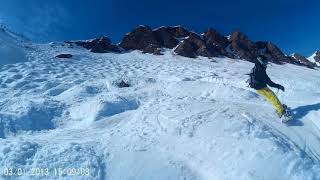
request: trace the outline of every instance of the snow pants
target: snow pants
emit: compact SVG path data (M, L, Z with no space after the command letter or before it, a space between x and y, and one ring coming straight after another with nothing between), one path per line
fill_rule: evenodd
M284 108L282 104L277 97L273 91L267 87L257 90L257 93L265 97L268 101L272 103L276 110L278 114L279 115L281 116L283 114L284 110Z

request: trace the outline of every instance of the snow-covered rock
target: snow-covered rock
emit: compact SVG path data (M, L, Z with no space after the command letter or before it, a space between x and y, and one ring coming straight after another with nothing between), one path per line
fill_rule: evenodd
M310 68L314 68L317 64L315 62L311 62L310 60L303 56L297 53L295 53L292 55L292 59L293 58L298 62L305 66Z
M91 52L98 53L117 52L120 52L120 50L118 46L112 44L110 39L106 36L102 36L102 37L90 40L84 41L66 41L66 43L70 45L72 47L73 44L84 47L84 48L89 49Z
M317 64L317 66L320 66L320 51L316 51L315 53L308 58L308 60Z

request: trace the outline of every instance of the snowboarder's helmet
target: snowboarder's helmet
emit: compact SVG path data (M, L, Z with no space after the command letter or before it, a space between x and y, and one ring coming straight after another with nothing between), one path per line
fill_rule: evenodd
M268 63L268 61L266 57L262 55L259 55L257 58L258 62L263 66L266 67Z

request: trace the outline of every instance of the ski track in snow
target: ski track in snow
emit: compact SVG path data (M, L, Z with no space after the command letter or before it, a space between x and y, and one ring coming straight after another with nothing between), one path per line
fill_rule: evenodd
M4 65L0 68L0 169L2 174L6 167L30 169L37 167L53 169L58 167L63 168L90 168L90 176L76 176L77 179L154 180L170 179L175 180L268 179L320 179L320 135L319 131L320 103L320 72L292 65L273 65L267 70L272 80L285 86L286 93L278 92L279 98L293 109L295 119L287 125L281 123L270 104L246 86L247 74L253 65L246 61L223 58L210 59L206 58L191 59L173 55L169 50L162 56L155 56L134 51L123 54L93 54L81 48L68 48L59 44L35 45L28 51L31 61ZM63 52L75 55L70 59L58 59L52 57ZM133 85L128 88L117 88L116 83L123 79ZM3 179L33 179L35 176L12 177L1 174ZM70 176L52 176L49 179L70 179ZM36 176L40 179L48 179L46 176Z

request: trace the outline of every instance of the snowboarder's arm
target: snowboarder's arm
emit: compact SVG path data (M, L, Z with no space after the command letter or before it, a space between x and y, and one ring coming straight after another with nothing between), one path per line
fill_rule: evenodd
M278 84L277 84L272 81L271 80L268 76L269 75L265 75L267 76L267 84L272 87L279 89L283 91L285 91L285 89L282 85Z
M278 88L279 86L279 85L275 83L270 79L268 75L266 75L266 81L267 85L271 87Z

